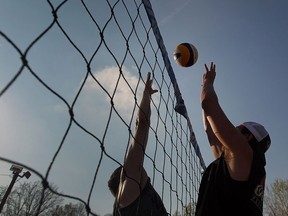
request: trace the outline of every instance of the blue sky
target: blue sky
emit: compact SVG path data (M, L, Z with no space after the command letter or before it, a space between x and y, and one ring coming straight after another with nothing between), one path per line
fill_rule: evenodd
M205 162L207 166L213 159L203 128L199 100L204 64L212 61L216 64L217 74L215 86L222 107L232 122L237 125L244 121L256 121L263 124L270 133L272 144L266 155L267 185L277 178L287 178L288 148L286 141L287 103L287 73L288 27L287 1L283 0L270 1L266 0L241 1L229 0L210 0L196 1L192 0L162 1L151 2L181 91ZM65 104L40 85L26 70L0 99L0 140L1 156L17 160L34 168L44 175L69 122ZM86 70L86 64L81 56L67 41L55 25L28 53L29 64L45 82L63 96L71 105L83 81ZM100 155L98 147L95 147L95 140L86 136L80 129L72 127L66 142L72 144L64 146L50 174L51 180L57 183L61 191L67 191L84 197L88 192L94 170L93 165L98 163ZM0 0L0 28L22 51L52 22L51 10L46 1L31 0L23 1ZM100 38L97 29L88 18L79 2L75 1L68 1L58 14L61 23L89 61L99 43ZM110 104L99 87L92 86L93 80L89 79L74 109L79 121L98 137L102 137L105 130ZM18 70L21 64L18 53L0 36L0 89L2 89ZM100 170L97 188L101 193L101 197L97 194L92 195L96 205L97 213L103 215L112 211L112 197L105 187L108 176L116 165L106 158L101 165L108 170ZM103 83L109 92L113 92L113 86L117 79L113 74L116 65L110 65L107 51L101 48L92 65L93 74ZM177 44L187 41L197 47L199 55L198 62L190 68L181 68L173 62L173 51ZM128 139L127 130L116 126L122 122L113 115L113 125L109 128L108 135L105 139L107 150L121 162L125 151L121 145L114 145L119 137L124 140ZM133 103L134 98L127 90L127 86L122 80L119 84L121 90L115 98L117 108L128 123L133 113L133 106L126 106ZM117 58L124 58L125 42L117 37L112 26L108 26L106 37L107 43ZM108 9L104 1L98 1L97 5L91 1L87 2L101 27L109 17ZM129 82L135 89L138 81L134 76L137 70L131 58L125 62L124 72ZM0 172L0 182L7 185L10 181L9 172L10 164L1 163ZM124 7L118 9L119 22L125 26L127 19L123 14ZM130 49L137 52L140 47L136 44ZM53 5L57 5L62 1L52 1ZM160 100L159 95L154 98L156 103ZM152 58L152 53L147 53L148 58ZM140 83L138 95L143 87ZM32 180L38 180L32 174ZM144 64L145 69L150 67Z

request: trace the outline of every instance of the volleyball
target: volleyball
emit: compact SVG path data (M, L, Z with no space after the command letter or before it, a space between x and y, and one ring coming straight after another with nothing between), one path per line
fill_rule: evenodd
M175 49L173 54L175 62L179 65L183 67L189 67L193 65L197 62L198 56L198 52L196 48L196 47L189 43L182 43L178 45L177 46Z

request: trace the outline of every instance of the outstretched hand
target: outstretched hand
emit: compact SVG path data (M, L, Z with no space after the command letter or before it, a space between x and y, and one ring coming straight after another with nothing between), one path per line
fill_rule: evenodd
M215 79L216 73L216 65L211 62L210 66L210 70L205 63L205 66L204 64L206 71L206 72L203 76L203 87L206 84L211 84L213 85Z
M146 92L150 94L148 95L151 95L157 92L159 91L157 89L153 89L152 86L153 80L151 78L151 72L148 72L146 81L144 93Z
M216 75L216 65L211 62L210 67L209 69L206 64L204 65L206 70L205 74L203 76L203 80L201 94L200 98L202 106L203 108L203 105L210 101L210 102L216 99L217 101L217 97L216 94L214 90L214 86L213 86Z
M140 105L138 114L139 120L140 122L140 120L144 121L146 125L149 124L150 120L151 111L150 106L151 99L151 95L159 91L157 90L152 88L152 85L153 81L151 78L151 74L152 73L148 72L144 90ZM138 126L138 121L136 123Z

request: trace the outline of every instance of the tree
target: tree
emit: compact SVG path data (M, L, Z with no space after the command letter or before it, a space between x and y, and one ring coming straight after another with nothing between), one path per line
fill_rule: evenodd
M3 209L0 216L34 216L38 211L42 194L44 192L43 199L38 216L85 216L86 214L85 206L81 203L75 204L70 203L62 206L64 199L56 194L47 189L43 191L42 183L38 181L38 182L23 183L16 187L10 194L7 199ZM1 201L8 187L0 187L0 199ZM57 187L53 184L49 186L55 191L57 191Z
M37 212L40 205L40 201L42 196L43 188L41 182L31 182L29 183L25 183L21 184L14 189L9 195L4 206L3 210L1 215L6 216L21 216L36 215ZM39 215L43 215L47 212L53 207L62 203L63 199L49 190L48 189L44 191L44 194L39 212ZM1 201L8 187L0 187L0 191ZM54 190L58 190L54 185L51 186Z
M268 216L287 216L288 214L288 180L277 179L270 185L271 186L266 188L266 191L264 201L264 209Z
M183 216L191 216L195 215L196 207L196 203L194 202L192 203L187 204L189 205L184 206L183 211ZM175 216L181 216L180 212L178 211L177 211L172 215Z
M85 216L86 214L85 206L81 203L75 204L70 203L63 206L60 206L58 205L51 210L50 210L48 215L55 216Z
M177 211L172 215L175 216L181 216L180 212L178 211Z

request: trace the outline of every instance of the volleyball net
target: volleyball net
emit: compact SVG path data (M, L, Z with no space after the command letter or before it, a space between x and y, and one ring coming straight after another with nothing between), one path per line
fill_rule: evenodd
M187 208L192 212L197 199L202 170L205 166L180 89L178 85L160 31L151 5L149 0L119 1L114 0L88 1L47 1L29 3L20 1L7 3L6 13L15 17L2 19L0 28L0 71L1 75L0 88L0 113L1 117L0 128L1 132L0 173L6 173L12 163L32 172L31 180L41 180L44 190L49 190L65 199L83 203L89 215L103 215L112 211L114 200L106 184L111 174L123 161L131 140L147 73L152 72L153 86L159 92L153 96L151 107L151 124L144 165L154 187L161 197L168 212L172 215L187 215ZM10 180L2 178L1 183L8 185ZM52 189L51 184L57 185L58 190ZM43 197L38 202L43 202Z

